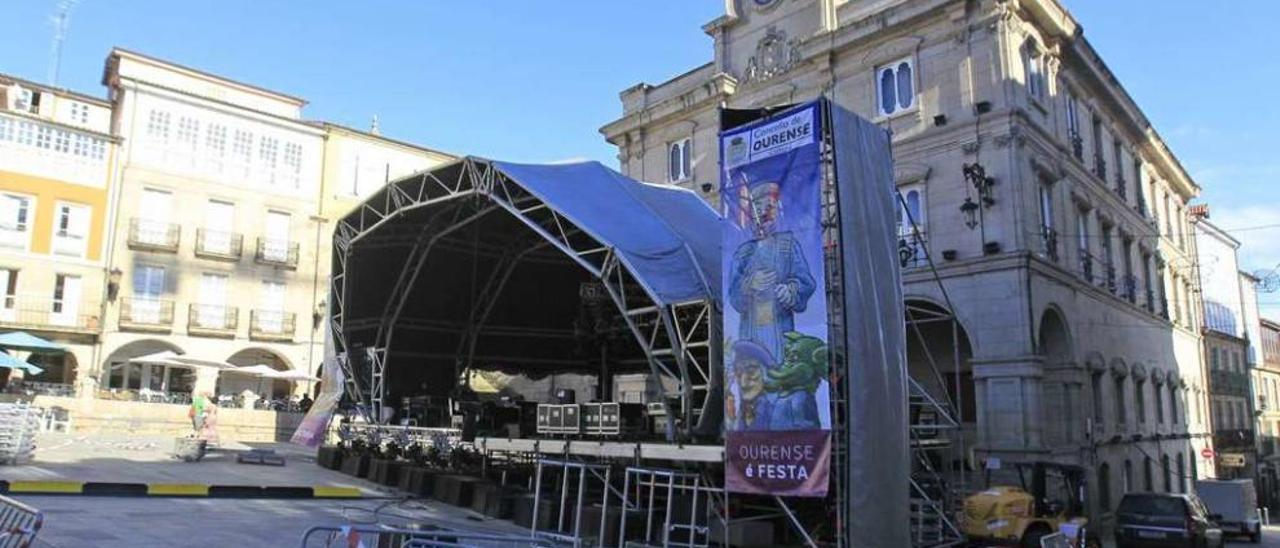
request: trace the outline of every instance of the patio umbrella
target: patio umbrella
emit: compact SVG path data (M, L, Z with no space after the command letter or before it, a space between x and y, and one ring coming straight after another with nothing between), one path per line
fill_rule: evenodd
M47 353L63 353L67 348L42 338L20 331L16 331L0 334L0 349Z
M0 353L0 368L4 368L20 370L33 375L37 375L43 372L43 369L11 355Z
M133 358L127 361L134 363L145 365L153 365L190 367L190 365L176 360L179 355L172 351L165 350L165 351L158 352Z
M263 364L259 364L251 366L238 367L229 370L227 372L247 374L258 376L268 376L276 371L272 368Z
M238 369L238 367L224 361L220 361L203 359L184 356L176 356L172 359L183 365L194 367L202 367L220 370L229 370Z
M318 381L319 379L310 375L305 372L296 370L291 370L281 371L273 370L269 373L264 375L264 377L275 379L294 381Z

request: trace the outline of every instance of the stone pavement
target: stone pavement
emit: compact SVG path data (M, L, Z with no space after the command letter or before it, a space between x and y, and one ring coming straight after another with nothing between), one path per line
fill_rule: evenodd
M284 486L337 486L362 488L369 495L380 494L379 487L343 474L316 466L314 452L295 445L284 443L229 443L210 453L201 462L189 463L174 459L171 455L174 442L172 438L149 437L93 436L74 434L46 433L38 437L35 461L24 465L0 467L0 480L147 483L193 483L237 485ZM252 448L274 449L288 459L285 467L236 464L234 454Z

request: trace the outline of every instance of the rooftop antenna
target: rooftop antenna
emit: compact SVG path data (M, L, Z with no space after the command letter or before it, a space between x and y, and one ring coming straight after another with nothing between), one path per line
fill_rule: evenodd
M50 18L54 30L48 78L48 84L56 87L59 74L62 50L62 46L65 40L70 18L71 9L81 0L56 0L54 13Z

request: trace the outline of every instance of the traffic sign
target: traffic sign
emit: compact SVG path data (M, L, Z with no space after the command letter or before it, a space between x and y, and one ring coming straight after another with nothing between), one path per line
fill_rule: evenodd
M1210 448L1207 447L1201 450L1201 456L1205 459L1211 459L1215 456L1215 452Z

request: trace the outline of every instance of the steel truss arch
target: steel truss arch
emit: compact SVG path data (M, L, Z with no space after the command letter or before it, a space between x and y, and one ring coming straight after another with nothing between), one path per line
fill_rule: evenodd
M719 376L714 370L712 336L720 313L710 297L666 304L614 246L573 220L486 159L468 157L451 164L390 183L338 222L335 228L328 326L353 398L367 408L376 422L385 391L384 375L391 344L406 300L434 247L444 236L497 211L505 211L538 236L526 249L506 249L499 267L485 285L479 310L473 310L460 346L455 376L470 365L475 354L475 340L485 324L488 310L499 297L513 265L539 249L554 247L589 273L604 288L648 362L649 372L660 381L669 408L667 430L668 439L687 439L692 432L714 429L718 435L718 425L698 424L705 417L714 422L718 409ZM351 255L364 244L409 246L409 253L377 321L361 318L349 326L377 330L376 340L367 357L353 358L347 314L351 292L349 272ZM416 234L398 226L387 239L377 235L394 220L414 210L450 205L434 214Z

